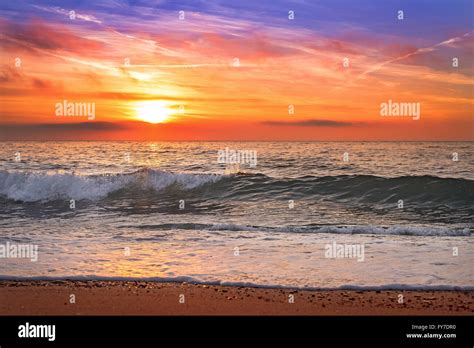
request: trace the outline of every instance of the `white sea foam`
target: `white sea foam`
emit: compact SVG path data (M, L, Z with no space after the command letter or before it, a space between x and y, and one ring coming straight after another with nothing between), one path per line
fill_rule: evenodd
M374 285L359 285L349 284L332 287L297 286L274 284L267 284L251 282L239 282L218 280L210 281L204 281L194 277L185 276L167 277L113 277L92 275L82 276L61 276L57 277L39 276L28 277L20 276L0 275L0 280L15 281L45 281L49 280L62 281L134 281L156 282L187 283L205 285L212 285L259 288L278 289L293 289L314 291L321 290L364 290L368 291L383 290L423 290L428 291L441 290L448 291L452 290L461 291L474 291L474 286L435 285L426 285L400 284L396 283L392 284Z
M459 228L457 229L445 227L427 226L377 226L371 225L337 226L303 226L299 227L293 226L271 227L267 226L256 226L232 224L222 224L199 225L198 228L213 231L258 231L279 232L302 233L325 233L348 234L364 234L387 235L405 235L428 236L469 236L472 232L467 228ZM180 225L175 223L174 228L181 228L185 229L190 226L196 226L196 224Z
M69 198L79 200L83 199L96 200L105 197L112 192L125 188L130 185L136 185L141 188L159 190L176 183L187 189L191 189L207 183L219 180L221 176L210 174L173 173L157 170L145 169L129 174L101 175L89 175L30 172L0 171L0 194L14 200L28 202L40 201Z

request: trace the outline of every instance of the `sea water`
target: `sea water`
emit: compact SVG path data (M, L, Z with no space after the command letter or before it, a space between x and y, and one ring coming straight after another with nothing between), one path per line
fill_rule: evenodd
M0 260L0 277L4 279L137 279L310 288L474 288L474 247L472 235L474 230L474 142L149 142L91 142L0 142L0 245L22 245L37 246L37 259L5 257ZM219 152L230 150L255 153L255 165L226 163L218 159ZM327 253L328 248L340 245L342 253ZM352 250L363 251L364 255L347 254Z

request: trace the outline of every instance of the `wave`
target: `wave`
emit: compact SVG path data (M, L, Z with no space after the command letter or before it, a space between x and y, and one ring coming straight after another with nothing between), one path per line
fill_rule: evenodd
M443 178L432 176L407 176L390 178L367 175L343 175L318 177L314 176L305 176L297 178L274 178L261 174L248 174L240 173L228 175L200 173L178 173L146 168L131 173L90 175L4 171L0 171L0 195L13 200L27 202L43 201L69 198L79 200L83 199L96 200L106 197L115 192L123 192L140 194L159 191L172 187L179 193L183 191L193 191L202 199L217 199L248 200L266 197L273 199L298 199L327 197L334 200L367 203L391 204L401 199L408 204L413 201L419 205L425 204L472 207L474 200L474 181L460 178Z
M263 192L274 197L280 195L289 199L310 198L318 199L327 197L333 200L344 201L349 201L353 203L369 203L390 204L397 203L400 198L408 205L412 202L422 205L426 204L431 205L463 206L472 207L474 200L474 181L460 178L443 178L432 176L421 176L383 177L368 175L343 175L316 177L310 176L288 179L273 179L260 174L241 177L226 193L224 197L233 198L240 197L251 198L255 195Z
M22 276L0 275L0 281L18 281L22 282L35 281L75 281L79 282L83 281L112 282L130 282L185 283L204 285L245 287L254 288L307 290L308 291L331 290L359 290L363 291L414 290L422 290L431 291L440 290L449 291L453 290L458 291L474 291L474 286L468 285L451 285L441 284L437 285L409 284L404 284L400 283L396 284L366 285L350 284L346 284L334 287L297 286L293 285L267 284L248 282L242 282L219 280L213 280L209 281L187 276L165 277L125 277L109 276L87 275L60 276L56 277L44 276Z
M54 174L19 172L0 171L0 194L17 201L30 202L52 200L68 198L79 200L83 199L96 200L108 196L110 193L125 189L134 190L147 190L152 189L158 191L174 184L179 185L184 189L191 189L207 183L219 180L221 176L210 174L197 174L175 173L149 169L143 169L132 173L118 174L85 175L73 174Z
M144 230L193 230L216 231L252 231L290 233L325 233L348 234L364 234L385 235L430 236L470 236L471 232L469 228L453 228L433 226L385 226L363 225L348 225L344 226L324 225L315 225L313 224L301 226L285 226L279 227L250 225L228 224L209 224L187 223L169 223L165 224L149 225L120 226L123 228L133 227Z

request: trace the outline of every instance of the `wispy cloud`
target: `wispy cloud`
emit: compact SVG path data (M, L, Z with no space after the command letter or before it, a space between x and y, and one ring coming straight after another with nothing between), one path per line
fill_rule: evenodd
M1 129L7 132L12 131L20 131L24 132L41 130L42 131L73 131L77 130L88 131L108 131L123 130L128 128L125 124L108 122L101 122L90 122L68 123L53 123L23 124L3 124Z
M78 18L77 19L98 24L102 24L102 21L98 20L95 16L89 14L85 14L80 12L77 13L75 9L66 10L66 9L58 7L47 7L43 6L33 5L33 7L46 12L54 13L66 16L70 18L71 18L72 15L74 19Z
M421 54L426 53L432 52L441 47L445 46L449 46L455 43L462 41L462 39L471 36L474 31L470 31L458 37L451 38L440 42L431 46L417 49L409 53L390 59L380 63L375 64L373 67L368 69L358 76L358 78L362 78L366 75L375 72L388 65L396 62L401 61L413 56Z
M262 124L269 126L282 126L303 127L347 127L360 126L364 124L360 122L353 122L339 121L324 119L308 119L310 120L288 121L263 121Z

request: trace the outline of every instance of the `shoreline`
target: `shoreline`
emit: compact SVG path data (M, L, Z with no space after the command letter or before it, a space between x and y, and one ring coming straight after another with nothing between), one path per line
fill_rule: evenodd
M271 315L315 315L328 316L411 315L441 315L445 316L474 315L474 291L466 290L308 290L281 288L211 285L176 282L58 280L0 280L0 315L6 316L81 315L160 315L168 316L180 315Z

